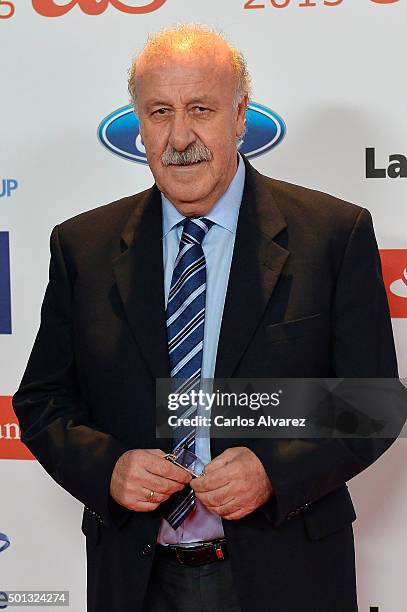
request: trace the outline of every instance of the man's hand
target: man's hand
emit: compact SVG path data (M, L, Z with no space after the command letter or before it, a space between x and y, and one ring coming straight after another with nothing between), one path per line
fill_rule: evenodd
M205 475L194 479L190 484L199 500L212 512L226 519L234 520L239 519L252 512L268 501L272 494L272 485L260 460L251 450L245 447L234 447L226 450L205 467Z
M137 449L125 452L116 463L112 475L110 487L110 494L117 503L131 510L144 512L153 511L163 502L169 498L174 492L181 490L191 481L191 477L186 471L163 458L165 454L161 449ZM150 496L152 491L154 495Z

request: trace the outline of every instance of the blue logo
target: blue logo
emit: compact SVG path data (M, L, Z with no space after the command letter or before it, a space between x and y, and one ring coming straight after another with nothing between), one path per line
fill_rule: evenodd
M103 119L98 128L98 136L102 144L113 153L129 160L144 164L148 163L139 130L139 121L130 104L115 110ZM247 125L247 132L239 150L249 158L253 158L264 154L278 145L285 136L286 129L284 121L277 113L262 105L251 102L248 108L246 117Z
M10 266L9 243L9 236L8 232L0 232L0 334L11 334L11 302L10 279Z
M5 534L0 532L0 553L7 549L10 545L10 541L9 537ZM7 602L8 604L8 596L6 592L1 592L0 590L0 610L2 610L8 607ZM6 604L4 605L1 604Z
M10 545L10 541L9 537L5 534L0 532L0 553L7 549Z
M0 187L0 198L3 197L9 197L13 194L11 193L16 190L18 186L18 183L16 179L6 178L2 179L1 178Z
M6 609L8 607L7 603L9 600L8 601L8 596L6 592L1 592L0 590L0 610ZM1 605L2 603L6 605Z

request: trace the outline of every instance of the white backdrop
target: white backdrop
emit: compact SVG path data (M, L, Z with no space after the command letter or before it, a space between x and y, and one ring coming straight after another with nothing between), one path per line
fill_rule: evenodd
M71 591L71 610L85 612L85 541L79 529L82 506L56 485L33 460L24 459L8 400L19 384L38 327L40 307L47 279L49 234L54 225L70 216L148 187L153 181L148 167L124 159L107 151L97 139L97 125L111 112L128 103L125 72L148 32L179 21L196 21L220 28L245 53L254 83L253 100L277 112L287 124L287 135L276 148L252 161L259 170L271 176L325 191L367 207L372 213L385 268L401 375L407 376L407 294L401 281L399 295L390 294L390 283L400 278L407 265L407 177L366 178L365 149L375 148L377 168L388 168L390 155L406 156L407 124L405 119L407 84L404 74L406 46L407 0L348 0L325 2L321 0L159 0L77 0L0 1L0 72L1 76L0 119L0 235L4 235L0 266L0 505L0 530L11 538L11 547L0 554L0 590L58 589ZM355 526L360 612L402 612L406 609L405 576L407 540L403 519L407 514L406 440L400 440L373 466L349 483L358 516ZM9 238L11 295L11 333L7 326L8 291L5 235ZM134 8L160 5L158 9L140 14ZM54 17L42 15L65 10L64 15Z

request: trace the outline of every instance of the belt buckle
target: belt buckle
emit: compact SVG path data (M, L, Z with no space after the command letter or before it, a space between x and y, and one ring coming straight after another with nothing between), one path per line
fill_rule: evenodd
M223 552L221 543L219 542L213 544L216 556L219 561L221 561L225 560L225 557Z

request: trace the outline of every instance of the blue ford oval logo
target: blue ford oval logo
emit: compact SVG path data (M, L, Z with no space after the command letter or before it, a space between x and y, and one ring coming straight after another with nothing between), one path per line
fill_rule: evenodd
M98 128L98 136L102 144L112 152L124 158L140 163L147 164L146 154L139 131L139 121L130 104L115 110L103 119ZM283 119L277 113L259 103L250 102L247 113L247 133L239 150L249 158L254 158L267 152L278 145L284 137L286 129Z
M10 545L10 541L9 537L5 534L4 533L0 533L0 552L1 552L7 549Z

